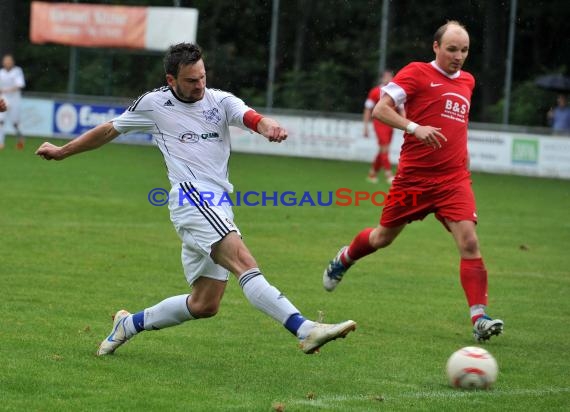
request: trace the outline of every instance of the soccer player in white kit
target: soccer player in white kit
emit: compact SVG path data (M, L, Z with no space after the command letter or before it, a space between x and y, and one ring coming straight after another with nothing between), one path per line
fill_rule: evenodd
M163 154L172 187L169 204L171 219L182 242L182 262L186 278L192 289L192 293L167 298L154 306L133 314L121 309L115 315L111 332L98 348L97 355L112 354L120 346L140 332L174 326L186 321L215 316L218 310L230 273L235 274L247 299L256 307L280 323L299 339L301 349L308 354L316 352L327 342L346 335L356 327L356 323L350 320L335 324L324 324L305 319L297 308L276 288L267 281L241 238L239 230L233 221L233 213L228 203L214 205L200 199L201 191L220 195L232 191L233 187L228 180L228 162L230 151L230 139L229 126L247 127L273 142L281 142L287 138L287 132L273 119L260 115L231 93L206 88L206 73L199 46L188 43L181 43L170 47L164 59L167 86L142 94L121 116L94 128L61 147L45 142L35 152L46 160L62 160L72 155L97 148L109 142L122 133L133 131L152 133L154 141ZM185 199L195 199L195 202L179 202L179 193L183 193Z
M2 69L0 69L0 93L5 102L7 109L0 114L0 149L4 148L5 139L4 124L10 122L13 126L16 132L18 138L17 149L21 150L24 146L24 138L19 128L20 120L21 89L25 88L25 81L22 69L15 65L13 55L7 54L2 58Z

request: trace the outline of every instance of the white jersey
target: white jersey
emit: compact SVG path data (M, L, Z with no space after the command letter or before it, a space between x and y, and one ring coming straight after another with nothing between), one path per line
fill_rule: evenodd
M0 69L0 89L2 91L2 95L6 100L9 105L17 104L20 100L21 96L21 89L25 87L25 81L22 69L17 66L13 66L9 71L4 68ZM14 88L15 87L19 89L9 92L4 92L3 90L8 89Z
M215 89L206 89L203 99L194 103L189 103L179 100L169 87L165 86L142 95L120 116L112 120L114 128L121 133L136 131L151 133L155 142L164 156L170 182L173 187L183 182L191 182L199 191L232 192L233 188L228 179L228 162L231 150L229 125L245 128L242 117L250 108L240 99L230 93Z

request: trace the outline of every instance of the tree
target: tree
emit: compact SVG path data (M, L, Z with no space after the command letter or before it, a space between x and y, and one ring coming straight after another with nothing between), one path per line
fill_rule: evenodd
M275 107L324 111L360 113L366 92L377 79L381 0L298 0L281 2L276 68ZM473 99L471 119L475 121L490 121L494 115L493 106L503 97L508 15L511 1L481 0L459 0L452 2L445 0L391 1L387 65L396 70L413 60L429 61L433 58L432 35L436 28L449 19L461 20L471 32L471 51L465 68L476 76L477 84ZM227 89L242 97L251 105L262 107L265 103L268 64L271 0L180 0L180 5L199 9L198 43L204 47L209 86ZM518 0L513 87L513 93L521 84L531 99L548 99L541 93L531 93L532 80L542 73L570 71L570 31L567 18L570 13L570 2L563 0ZM78 78L78 93L131 97L165 82L159 53L81 48L79 52L80 70ZM59 45L36 45L28 43L28 25L19 23L29 21L30 0L3 0L0 4L0 14L4 22L0 48L13 41L17 61L25 68L29 79L27 90L47 92L66 92L70 48ZM91 3L135 5L172 6L173 0L90 0ZM521 121L539 122L536 117L521 115ZM535 107L543 107L547 102L533 101Z
M15 34L15 19L12 17L15 16L15 0L3 0L0 3L0 20L2 23L2 34L0 37L0 57L8 53L14 53L15 49L14 32Z

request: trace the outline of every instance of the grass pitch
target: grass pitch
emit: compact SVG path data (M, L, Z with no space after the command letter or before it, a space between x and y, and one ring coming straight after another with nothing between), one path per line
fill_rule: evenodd
M369 203L356 207L235 206L236 222L264 273L307 317L316 318L320 309L331 322L350 318L359 322L357 331L324 347L320 355L306 356L297 347L295 338L269 318L251 307L232 277L217 317L156 332L144 332L109 357L95 358L95 349L111 328L111 315L121 307L136 312L169 296L189 292L179 262L180 244L169 220L167 208L151 206L146 198L151 188L169 187L161 157L156 148L112 145L59 162L46 162L32 155L41 140L30 139L24 152L13 150L11 139L0 155L1 296L0 409L8 411L114 410L269 411L282 408L287 411L324 410L352 411L467 410L567 410L570 406L570 357L568 353L570 308L570 182L561 180L478 174L473 176L480 220L478 232L490 278L490 314L505 320L505 334L484 345L498 360L500 372L496 385L491 391L469 392L448 388L444 371L446 359L459 347L473 345L467 309L458 277L459 259L451 238L433 216L409 226L391 247L359 261L334 293L323 291L320 276L329 259L363 227L376 225L381 210ZM371 185L364 181L367 164L233 154L229 165L236 190L329 192L341 187L369 191L389 189L385 184Z

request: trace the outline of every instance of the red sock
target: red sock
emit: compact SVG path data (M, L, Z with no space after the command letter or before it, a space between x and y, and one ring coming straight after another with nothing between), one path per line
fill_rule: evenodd
M468 259L462 258L460 265L460 280L466 296L468 304L471 307L475 305L487 305L487 293L488 289L487 274L482 258Z
M384 170L389 171L391 170L391 166L388 153L383 153L379 155L381 164L384 169Z
M383 163L382 160L382 154L380 153L378 153L373 163L372 167L375 172L378 172L381 168Z
M374 228L366 228L359 233L353 240L350 245L347 251L348 257L348 261L346 257L346 253L341 256L342 263L346 266L351 264L352 262L361 258L376 251L370 244L369 239L370 234Z

